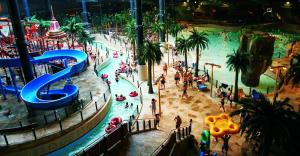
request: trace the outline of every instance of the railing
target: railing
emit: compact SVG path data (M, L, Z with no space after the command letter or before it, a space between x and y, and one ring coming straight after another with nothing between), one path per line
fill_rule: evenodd
M111 93L108 89L102 96L102 98L94 99L91 95L91 101L86 105L82 105L78 107L80 107L77 111L72 114L68 113L67 109L61 109L64 111L60 112L66 114L59 114L54 110L50 124L50 118L46 116L42 116L43 123L39 124L33 123L26 125L20 121L18 128L22 130L28 130L21 133L9 133L8 129L2 131L0 137L0 146L6 146L18 144L36 140L44 137L52 135L56 133L62 132L67 129L77 125L84 121L84 120L88 119L98 112L105 105L103 105L107 100ZM63 115L66 118L62 118ZM36 125L38 127L32 127Z
M179 141L184 139L191 134L191 129L192 123L190 120L190 124L189 126L181 127L177 129L172 129L169 134L166 138L162 143L161 145L160 145L155 149L151 155L152 156L159 156L170 155L172 152L177 142L177 140Z

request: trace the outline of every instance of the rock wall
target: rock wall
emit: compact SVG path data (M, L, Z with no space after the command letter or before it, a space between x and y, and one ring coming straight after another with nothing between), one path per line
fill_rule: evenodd
M244 71L242 71L242 74L241 79L243 84L250 87L255 87L259 85L260 75L264 73L272 63L272 57L274 50L274 46L275 38L267 33L256 31L250 31L252 32L247 32L241 36L240 41L239 53L240 52L249 54L249 61L250 63L248 68Z

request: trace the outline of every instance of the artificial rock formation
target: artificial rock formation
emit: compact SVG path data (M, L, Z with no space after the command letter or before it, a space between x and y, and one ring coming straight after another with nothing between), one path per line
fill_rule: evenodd
M242 74L241 79L243 84L250 87L255 87L259 85L260 77L260 75L264 73L272 63L272 57L274 50L274 46L275 38L267 33L255 31L250 31L252 32L247 32L242 35L240 39L240 43L239 52L247 53L249 56L249 63L250 61L248 68L244 71L242 71Z

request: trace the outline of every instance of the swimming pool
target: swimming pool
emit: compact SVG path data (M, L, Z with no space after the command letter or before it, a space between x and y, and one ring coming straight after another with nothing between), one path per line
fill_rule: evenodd
M226 56L233 53L233 50L237 50L239 46L239 42L240 36L244 30L236 29L238 30L226 30L218 28L210 27L197 27L198 30L208 33L208 37L210 42L209 44L209 48L205 50L201 53L199 64L202 70L205 62L221 65L220 69L214 67L214 80L218 80L219 83L224 83L230 85L234 85L235 76L235 72L228 70L226 62L227 60ZM287 54L285 52L288 43L295 38L300 38L300 34L291 34L273 30L268 32L276 37L274 49L273 59L278 58L278 56L283 57ZM256 89L266 94L267 87L271 91L274 85L274 79L266 75L261 75L260 80L259 86L256 87ZM239 79L239 87L244 89L246 93L249 91L249 87L245 86ZM195 52L191 51L190 50L189 55L190 58L195 58ZM185 31L182 33L185 37L189 35L189 32ZM189 64L195 62L195 59L191 59ZM211 69L208 67L209 74ZM181 60L184 60L183 57L180 57ZM172 39L171 42L175 42Z
M103 68L99 73L99 75L104 74L109 74L108 80L111 81L112 106L105 117L97 126L80 138L68 145L59 149L48 154L50 156L57 156L74 155L105 134L105 129L110 121L114 117L121 117L125 120L128 120L131 115L136 114L137 105L140 105L140 98L138 97L132 98L127 95L132 91L137 91L135 87L131 83L126 80L120 79L118 83L115 80L115 70L118 69L120 61L125 61L125 55L116 59L114 57L110 64ZM127 97L125 101L121 102L116 101L114 94L122 94ZM132 108L131 106L126 109L124 108L126 101L130 104L133 103Z

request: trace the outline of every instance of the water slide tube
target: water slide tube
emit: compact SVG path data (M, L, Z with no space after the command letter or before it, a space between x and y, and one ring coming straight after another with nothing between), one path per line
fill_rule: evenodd
M42 91L44 88L48 87L52 84L62 79L66 79L79 72L84 69L86 64L87 56L83 51L64 49L66 50L55 50L46 52L42 55L34 58L29 61L33 64L42 63L48 64L51 61L58 60L73 59L77 62L72 66L66 68L56 73L51 75L49 74L45 74L33 80L25 85L22 89L20 94L23 101L30 107L34 109L43 110L49 110L59 108L67 105L75 99L78 95L78 87L74 85L70 84L65 85L63 89L52 90ZM17 67L21 66L20 59L0 59L0 67Z

